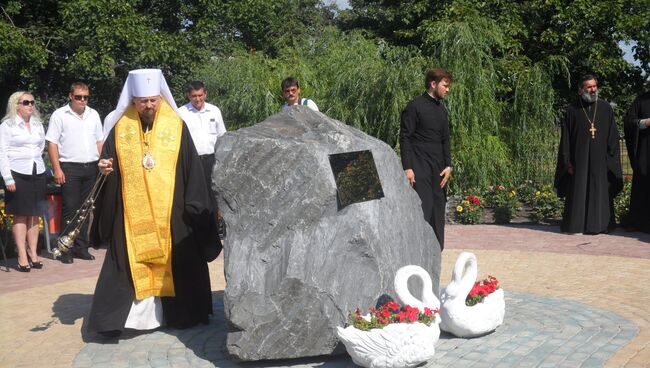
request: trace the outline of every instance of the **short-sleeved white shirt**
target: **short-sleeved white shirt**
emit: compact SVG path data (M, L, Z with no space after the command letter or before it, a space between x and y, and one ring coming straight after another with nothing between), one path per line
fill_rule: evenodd
M103 129L99 115L96 110L86 106L84 112L81 116L77 115L71 108L69 104L58 109L51 115L47 132L45 139L57 145L58 149L60 162L66 162L85 163L99 160L99 153L97 150L97 143L103 141Z
M31 175L33 170L34 163L36 163L36 173L40 174L45 171L45 167L42 155L44 149L45 139L43 124L39 122L31 121L31 130L28 130L21 117L17 116L12 124L9 120L4 121L0 126L0 172L6 185L15 184L11 171L26 175Z
M207 103L204 104L204 108L199 112L191 103L187 103L179 108L179 113L187 125L199 155L214 154L217 138L225 134L226 130L222 115L220 109L214 105Z
M315 111L319 111L319 109L315 102L313 100L305 98L301 98L300 101L300 105L304 105ZM281 111L287 107L289 107L288 103L286 103L281 107L280 111ZM298 103L294 104L292 105L298 105Z

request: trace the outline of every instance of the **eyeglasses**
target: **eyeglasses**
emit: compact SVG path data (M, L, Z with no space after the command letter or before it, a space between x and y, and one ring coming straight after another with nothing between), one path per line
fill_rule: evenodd
M89 99L89 95L74 95L74 99L78 101L82 101L81 100L87 101Z
M18 104L25 106L29 106L30 105L34 106L35 105L35 101L33 100L23 100L18 102Z

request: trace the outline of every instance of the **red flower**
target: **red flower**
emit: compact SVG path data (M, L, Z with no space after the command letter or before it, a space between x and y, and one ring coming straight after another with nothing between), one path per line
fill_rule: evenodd
M479 198L473 195L472 194L469 198L469 200L472 204L477 205L481 204L480 203L480 202Z
M418 316L417 312L412 312L408 314L408 318L410 322L414 322L418 320Z
M385 306L391 310L396 311L399 309L399 305L394 301L389 301Z

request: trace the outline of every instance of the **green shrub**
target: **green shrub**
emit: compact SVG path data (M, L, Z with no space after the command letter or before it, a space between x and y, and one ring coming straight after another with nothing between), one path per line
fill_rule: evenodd
M617 196L614 201L614 206L616 221L619 223L625 224L629 213L629 207L631 192L631 176L624 176L624 185L623 189Z
M495 223L500 224L508 224L520 208L519 202L517 198L517 193L515 189L508 189L502 185L490 187L486 195L486 206L493 209Z
M530 204L532 208L528 218L533 222L536 223L546 220L559 218L562 214L563 210L563 200L557 196L551 185L545 185L539 190L535 192Z

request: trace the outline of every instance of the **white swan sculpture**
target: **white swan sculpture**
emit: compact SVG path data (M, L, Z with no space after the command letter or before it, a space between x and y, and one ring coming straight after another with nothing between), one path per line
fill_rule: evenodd
M482 302L470 307L465 304L466 298L475 283L477 275L477 257L471 252L462 252L456 261L451 280L447 287L441 290L441 305L440 312L442 321L440 326L442 330L449 332L458 337L474 337L486 334L494 330L503 323L505 312L505 306L504 293L501 287L484 298Z
M350 326L345 328L337 327L337 333L339 338L344 344L354 363L363 367L380 368L390 368L413 367L432 358L435 353L435 343L439 340L440 331L439 326L440 318L436 318L434 322L429 326L422 323L393 323L381 329L373 329L369 331L363 331ZM422 313L426 307L433 309L439 308L439 301L433 293L431 279L428 273L419 266L409 265L398 270L394 280L394 287L399 298L403 303L419 308ZM409 292L407 283L409 278L414 275L420 277L423 283L423 301L418 300Z

